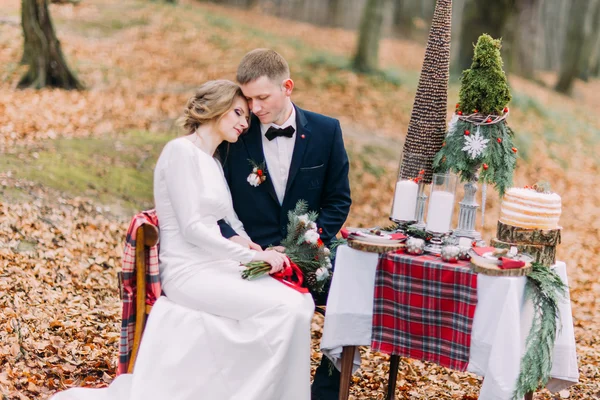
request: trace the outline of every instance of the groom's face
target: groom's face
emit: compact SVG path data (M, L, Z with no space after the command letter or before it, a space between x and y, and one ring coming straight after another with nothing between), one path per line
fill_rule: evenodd
M265 76L263 76L253 81L241 85L242 90L248 101L250 109L259 119L262 124L267 124L274 123L281 126L286 120L288 107L291 103L290 96L293 89L293 81L290 79L286 79L281 82L274 81Z

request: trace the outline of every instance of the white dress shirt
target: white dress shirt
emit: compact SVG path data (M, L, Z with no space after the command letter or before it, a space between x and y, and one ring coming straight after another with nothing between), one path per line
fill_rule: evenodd
M292 112L289 118L281 125L277 125L273 123L269 124L261 124L263 150L267 167L267 179L271 179L273 185L280 204L282 204L285 193L296 137L297 130L296 123L296 115L295 108L292 106ZM270 126L277 128L285 128L289 126L293 127L295 131L294 135L290 138L280 136L275 138L271 141L267 139L265 135Z

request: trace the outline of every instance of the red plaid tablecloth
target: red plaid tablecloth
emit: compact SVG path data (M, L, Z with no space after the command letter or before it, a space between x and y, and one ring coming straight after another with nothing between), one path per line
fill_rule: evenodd
M394 253L381 254L377 269L375 285L372 340L372 349L386 353L433 362L446 367L462 371L466 370L469 358L472 323L477 301L477 275L470 270L466 261L453 264L443 262L440 258L426 255L416 256Z

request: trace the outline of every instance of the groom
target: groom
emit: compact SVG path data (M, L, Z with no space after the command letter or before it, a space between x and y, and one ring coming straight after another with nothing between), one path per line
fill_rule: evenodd
M252 242L238 235L224 221L220 221L222 235L251 248L279 245L287 233L288 211L293 210L298 200L303 199L308 203L308 208L319 213L317 223L323 242L328 245L341 228L347 217L351 203L348 174L349 162L344 145L339 120L301 109L291 102L291 96L294 86L286 60L277 52L267 49L256 49L243 56L237 71L237 79L253 113L249 130L235 143L222 145L219 150L224 166L224 171L232 196L234 208ZM339 391L339 372L333 367L333 375L329 372L331 363L325 356L316 370L312 390L312 400L337 400ZM255 186L250 183L253 166L266 167L266 179Z

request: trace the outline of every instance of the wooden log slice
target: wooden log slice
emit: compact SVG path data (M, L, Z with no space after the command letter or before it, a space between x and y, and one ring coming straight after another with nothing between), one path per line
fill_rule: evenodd
M501 269L496 265L492 263L488 263L484 261L478 259L472 258L471 261L472 267L474 272L494 276L525 276L532 271L532 267L531 263L527 263L524 267L516 269Z
M509 243L525 244L551 246L557 246L561 241L561 229L546 230L534 229L528 229L505 224L501 222L498 222L497 229L497 236L498 240Z
M376 253L386 253L391 251L395 251L406 247L404 243L392 244L380 244L365 242L359 240L350 239L348 242L348 246L354 249L367 252Z
M555 264L556 254L556 246L534 245L530 244L526 244L512 243L501 241L497 239L491 239L490 245L497 248L509 248L515 245L520 253L526 253L532 256L536 262L546 266L550 266Z

